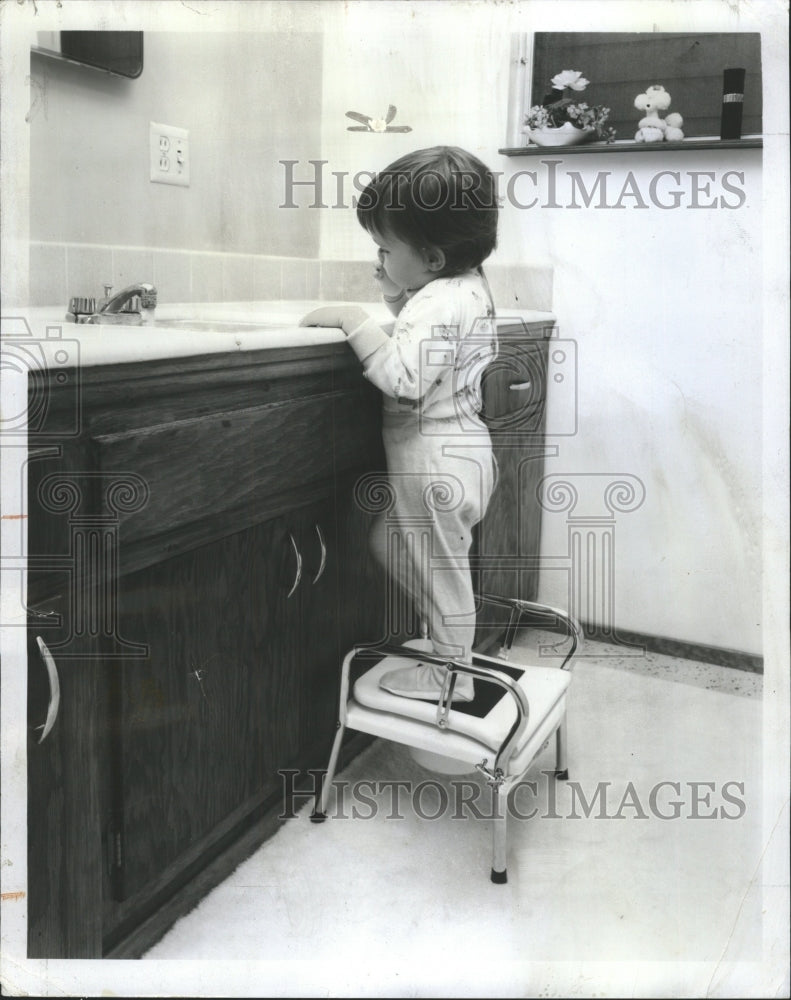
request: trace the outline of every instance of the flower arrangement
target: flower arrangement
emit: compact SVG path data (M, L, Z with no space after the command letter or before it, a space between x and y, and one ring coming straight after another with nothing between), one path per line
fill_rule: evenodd
M594 129L598 138L609 143L615 139L616 130L606 125L611 109L600 105L591 106L574 98L570 93L584 91L589 83L579 71L565 70L552 78L551 83L553 92L546 96L542 104L532 106L525 115L524 124L529 129L558 128L567 123L581 129Z

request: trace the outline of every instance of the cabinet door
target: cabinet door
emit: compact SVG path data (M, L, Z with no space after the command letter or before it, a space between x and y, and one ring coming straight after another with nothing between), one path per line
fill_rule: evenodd
M546 448L543 436L546 370L546 343L542 341L507 341L501 343L498 358L486 373L483 383L484 418L489 428L498 468L497 484L485 517L475 530L472 561L474 589L479 593L530 600L535 598L538 587L541 512L535 491L543 472ZM508 609L484 602L479 608L477 619L476 646L483 649L495 640L508 622Z
M388 638L386 623L387 580L385 571L374 559L370 550L369 536L375 515L374 505L369 500L376 491L365 485L372 482L372 477L386 477L384 456L377 458L376 473L370 470L351 475L336 485L338 520L338 626L341 657L356 644L386 642Z
M336 481L333 501L304 509L298 535L302 539L303 569L300 606L303 661L303 720L304 742L300 754L301 769L326 767L337 723L341 665L344 656L355 644L385 642L385 574L370 555L368 538L372 516L360 504L355 488L359 475L352 474Z
M59 657L58 648L71 634L67 590L63 596L45 602L30 610L28 632L28 956L32 958L93 958L101 956L102 858L96 754L97 734L97 688L98 662L87 647L80 651L71 640L68 659Z
M325 768L336 727L341 663L345 653L354 643L380 637L375 629L365 626L384 606L379 604L375 590L365 588L365 569L369 560L360 522L355 520L356 532L350 532L351 521L345 498L347 485L351 497L352 482L336 484L336 495L301 509L287 522L288 549L299 569L289 580L281 622L280 643L295 644L294 662L298 689L294 694L298 701L298 730L288 727L289 739L280 762L281 767Z
M195 857L233 829L278 788L277 769L294 756L300 740L297 614L287 603L286 586L295 566L286 523L278 518L164 562L121 580L121 623L124 635L148 643L148 656L123 662L115 671L112 698L116 723L114 796L122 851L114 882L115 899L127 899L172 867Z
M305 508L294 527L294 537L298 538L302 561L302 575L298 590L293 596L298 599L300 619L299 633L301 666L299 766L303 768L325 767L335 728L340 671L339 619L343 613L343 597L338 587L339 571L336 514L333 498L329 497L326 502Z

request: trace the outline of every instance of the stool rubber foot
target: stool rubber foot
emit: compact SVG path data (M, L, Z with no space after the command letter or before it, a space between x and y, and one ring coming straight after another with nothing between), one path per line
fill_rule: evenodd
M323 812L316 811L314 810L310 816L310 821L313 823L320 823L324 822L327 818L327 814Z
M569 775L568 768L561 770L555 770L555 777L559 780L568 780Z
M503 884L507 883L507 870L499 871L499 872L493 869L491 871L491 881L496 884Z

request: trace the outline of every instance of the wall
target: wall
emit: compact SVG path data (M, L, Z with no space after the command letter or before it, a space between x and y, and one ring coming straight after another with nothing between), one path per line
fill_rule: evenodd
M155 283L162 302L281 299L373 299L378 293L369 265L361 266L340 248L320 254L321 204L351 218L336 196L337 183L329 171L339 162L328 111L322 104L322 62L326 58L329 78L348 81L348 105L332 119L346 137L344 111L378 97L375 93L362 98L355 73L337 73L338 59L348 42L331 34L323 46L318 19L302 7L295 24L282 23L279 31L256 30L252 7L249 31L145 31L144 73L136 80L125 80L33 54L31 58L30 171L30 305L65 304L72 295L97 296L106 282L117 288L141 279ZM191 185L185 188L150 183L148 171L148 133L151 120L190 129ZM496 268L491 278L503 301L529 300L535 308L550 308L551 270ZM315 186L313 160L330 162ZM350 180L344 197L351 201ZM279 161L296 161L292 169Z
M761 420L762 280L761 151L554 156L554 168L534 158L507 158L497 153L508 133L510 32L561 26L542 8L515 8L510 5L440 9L431 4L365 22L361 11L340 9L326 23L322 153L329 171L375 170L407 150L444 142L465 146L503 174L500 245L494 260L502 265L537 263L554 269L553 305L561 337L574 341L578 355L577 434L549 439L559 448L545 470L581 486L626 474L640 481L646 497L637 511L616 514L612 612L617 628L754 653L761 653ZM543 523L541 597L551 603L570 604L568 517L583 515L613 517L600 495L574 511L546 511ZM371 257L369 241L349 212L326 210L322 217L321 249L325 257ZM380 116L391 102L399 108L395 123L411 124L413 131L403 136L346 132L346 109ZM601 23L612 30L738 30L727 10L696 23L651 22L646 4L646 23ZM599 171L610 171L608 196L571 206L569 171L577 171L589 192ZM601 577L588 582L576 611L593 623L606 626ZM550 383L549 426L567 422L569 397ZM678 186L671 177L658 181L657 200L672 205L671 188L681 189L678 209L663 209L650 201L651 180L664 170L679 171ZM708 191L690 176L694 171L713 171ZM548 198L548 174L556 170L557 198ZM728 179L736 194L722 188L726 170L740 173ZM329 53L346 67L336 74ZM516 174L535 170L537 183ZM629 193L614 207L626 182ZM522 209L537 193L539 204Z
M621 628L758 653L761 649L762 358L761 151L557 157L557 168L512 160L506 175L530 166L540 178L557 169L557 205L525 213L536 226L530 237L554 264L555 309L561 336L576 341L578 364L578 434L562 441L559 457L546 462L548 473L579 476L608 472L638 477L646 491L643 506L616 517L614 619ZM576 207L568 174L577 170L591 191L598 171L606 171L610 193L602 205L615 205L630 173L647 208L629 196L618 207ZM568 517L607 512L604 507L545 514L542 551L545 557L567 551ZM563 575L547 571L541 581L547 600L563 602L567 585ZM651 180L664 170L678 171L657 188L665 205L679 191L679 208L659 209L650 199ZM694 198L695 172L711 173L708 195ZM508 235L513 254L527 240L518 227ZM736 196L721 187L724 173L739 190ZM564 404L559 393L549 398L551 424L553 407Z
M111 280L114 285L149 277L155 254L161 293L165 299L251 297L257 285L269 293L270 264L257 274L255 257L317 258L320 222L316 213L280 210L280 159L287 148L299 159L316 158L320 144L322 35L311 32L231 32L147 31L144 37L144 71L136 81L118 78L33 54L31 58L30 171L31 238L34 242L32 302L64 302L64 283L75 294L101 294L101 286L89 292L84 283ZM188 189L149 182L149 121L189 128L192 181Z

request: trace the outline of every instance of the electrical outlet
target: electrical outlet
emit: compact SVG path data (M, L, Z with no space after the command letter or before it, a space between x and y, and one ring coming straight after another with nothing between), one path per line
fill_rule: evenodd
M186 129L150 122L150 182L184 186L190 186L189 139L189 133Z

